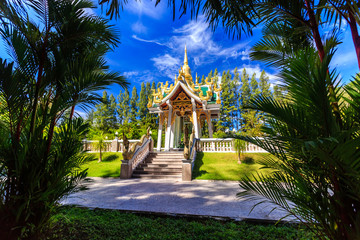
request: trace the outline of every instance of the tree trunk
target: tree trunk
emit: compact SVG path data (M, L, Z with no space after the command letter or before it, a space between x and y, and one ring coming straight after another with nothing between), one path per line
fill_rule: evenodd
M353 15L354 14L350 12L350 10L348 10L349 12L349 23L352 36L353 42L354 45L357 58L358 64L359 70L360 68L360 37L358 32L357 25L356 21Z
M101 147L99 153L99 158L98 162L102 162L102 152Z
M310 27L316 46L321 61L323 61L325 54L324 48L319 31L318 24L316 20L314 12L309 0L305 0L307 11L309 18ZM339 108L338 102L336 98L334 86L330 83L328 83L329 94L331 103L331 106L337 122L339 125L341 129L342 127L342 121Z

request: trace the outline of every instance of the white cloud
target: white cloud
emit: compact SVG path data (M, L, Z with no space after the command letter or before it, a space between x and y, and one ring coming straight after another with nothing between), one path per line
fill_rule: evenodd
M335 67L341 66L345 66L350 64L357 63L357 61L356 52L353 50L349 51L344 53L340 51L336 52L331 62L331 65Z
M145 33L147 32L147 28L143 25L141 21L137 21L136 23L132 24L131 29L136 33Z
M138 76L139 74L139 72L137 71L131 71L127 72L124 72L123 74L124 76L129 78L134 76Z
M148 70L144 70L146 71L132 71L124 72L123 75L127 78L133 82L139 82L137 83L146 82L151 82L155 80L154 75L153 73Z
M149 43L153 43L158 45L167 47L167 53L163 56L151 59L155 62L155 66L164 73L165 76L170 76L170 71L172 79L174 75L180 67L180 61L176 58L181 57L182 59L184 51L184 46L186 45L188 52L189 61L198 66L212 63L219 59L224 59L224 61L230 58L235 59L239 58L243 61L249 59L249 49L248 42L241 42L229 47L225 47L214 40L213 32L208 28L208 24L203 16L199 16L197 21L192 19L191 21L179 28L174 28L172 32L174 34L170 37L159 39L146 39L133 35L132 37L136 40ZM174 59L176 59L176 66L174 60Z
M167 9L167 4L166 6L165 1L161 1L155 8L155 1L141 0L143 1L131 1L127 3L124 7L124 10L140 16L144 15L154 19L160 19Z
M165 46L167 45L159 42L160 41L152 40L148 40L141 38L136 35L132 35L132 39L133 38L139 41L150 43L154 43L161 46Z
M154 65L159 71L163 73L163 75L173 78L175 73L177 73L177 72L180 67L180 60L177 58L175 58L168 54L163 55L158 57L155 57L151 59L154 63Z
M251 77L255 72L257 80L259 78L263 69L261 69L259 65L249 65L243 64L242 67L238 68L240 74L245 67L247 74ZM266 74L269 78L270 81L275 83L276 82L277 82L281 79L275 74L271 74L267 72L266 73Z

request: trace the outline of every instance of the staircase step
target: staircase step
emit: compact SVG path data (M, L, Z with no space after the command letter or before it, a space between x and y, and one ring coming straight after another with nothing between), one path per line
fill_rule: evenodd
M172 171L147 171L139 170L135 170L134 169L133 174L138 174L155 175L181 175L181 171L174 172Z
M177 179L181 180L181 175L157 175L141 174L134 174L132 175L134 178L138 178L155 179Z
M153 159L157 158L155 159L184 159L184 156L183 155L179 156L163 155L159 156L149 156L149 158Z
M171 161L165 160L163 161L156 160L152 161L146 161L143 163L156 164L182 164L182 162L180 161Z
M134 170L135 171L141 171L158 172L182 172L182 168L178 167L180 168L156 168L152 167L154 168L146 167L139 167Z
M169 167L170 168L182 168L182 164L177 164L173 163L169 164L162 164L156 163L158 164L150 163L141 163L143 164L139 164L138 167L150 167L165 168Z

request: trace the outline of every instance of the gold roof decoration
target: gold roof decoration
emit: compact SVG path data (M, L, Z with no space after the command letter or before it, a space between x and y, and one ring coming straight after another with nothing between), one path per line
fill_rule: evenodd
M178 74L175 74L174 81L173 85L168 83L170 82L161 83L159 88L153 90L148 102L148 108L160 107L163 108L166 100L174 94L179 92L178 89L179 89L178 85L181 84L181 88L183 88L194 96L201 105L200 100L209 102L206 104L220 104L221 102L220 98L221 86L215 77L211 78L206 78L204 82L199 83L199 78L197 72L194 80L191 74L191 70L189 64L186 45L185 47L184 60L184 64L180 68Z

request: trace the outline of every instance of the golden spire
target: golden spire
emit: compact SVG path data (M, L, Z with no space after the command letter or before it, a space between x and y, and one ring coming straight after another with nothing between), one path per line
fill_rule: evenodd
M186 43L185 45L185 49L184 62L184 66L187 65L188 65L188 61L187 54Z
M188 60L187 53L186 44L185 46L185 50L184 61L184 65L182 69L185 76L185 80L188 82L189 81L191 81L191 72L190 68L188 64Z

